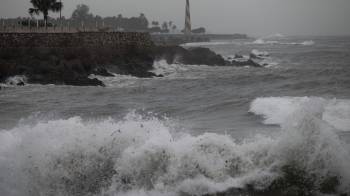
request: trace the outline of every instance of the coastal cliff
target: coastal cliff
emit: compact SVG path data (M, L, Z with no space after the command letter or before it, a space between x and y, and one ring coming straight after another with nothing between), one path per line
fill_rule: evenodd
M152 77L156 75L148 71L152 69L153 61L152 53L154 45L147 33L125 33L121 32L103 33L90 33L0 33L0 83L10 76L19 75L23 75L27 77L29 83L50 84L60 84L84 86L94 86L98 85L103 86L102 82L96 79L90 79L89 75L93 74L107 76L114 76L107 71L107 67L114 73L132 75L139 77Z
M248 65L256 67L260 66L252 61L240 62L229 61L207 48L190 48L186 49L179 46L173 46L155 45L148 33L116 32L86 32L82 33L0 33L0 83L4 83L10 77L20 75L26 77L28 83L39 84L50 84L84 86L104 86L103 82L89 76L93 74L102 76L111 77L115 74L130 75L137 77L163 77L152 73L154 60L165 59L169 64L178 63L192 65L227 66L243 66ZM14 85L23 85L23 80Z

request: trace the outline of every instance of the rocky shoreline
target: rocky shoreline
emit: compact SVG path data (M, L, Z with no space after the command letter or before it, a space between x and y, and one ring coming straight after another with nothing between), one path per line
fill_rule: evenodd
M83 47L79 48L4 48L0 49L0 83L4 83L8 78L13 76L22 75L26 77L28 83L37 84L50 84L63 85L86 86L104 86L103 82L97 79L88 78L91 74L109 77L113 77L114 74L129 75L142 78L161 77L163 75L157 75L151 72L153 69L153 64L155 60L165 59L170 64L178 63L192 65L227 66L245 66L262 67L250 59L244 62L225 60L222 56L215 53L209 49L199 47L186 49L179 46L154 46L146 49L130 45L121 52L116 48L111 47L99 48L87 48ZM23 85L23 82L19 82L18 85Z

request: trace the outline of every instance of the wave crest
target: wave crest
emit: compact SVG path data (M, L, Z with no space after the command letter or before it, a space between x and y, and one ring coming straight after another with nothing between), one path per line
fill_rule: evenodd
M312 113L336 128L343 131L350 131L350 100L327 99L316 97L270 97L268 98L259 98L254 100L251 105L250 110L253 114L261 115L265 118L264 123L267 124L277 124L281 125L285 124L288 120L289 116L298 111L302 109L308 111L304 111L304 113Z
M130 113L121 121L106 119L99 121L84 121L80 117L42 122L38 122L34 125L20 125L10 130L0 131L0 178L5 180L0 181L0 189L6 195L148 195L201 195L222 192L234 188L252 187L256 190L276 190L294 188L302 192L307 184L307 191L323 191L324 183L329 179L335 179L334 191L342 193L350 190L349 153L332 128L312 112L302 113L295 111L283 125L283 131L274 137L258 135L240 142L228 135L210 133L194 136L182 131L170 120ZM296 177L305 180L300 185L294 181ZM286 183L291 187L284 187Z
M301 42L284 42L272 40L265 40L261 38L259 38L252 42L248 42L244 44L249 45L280 45L295 45L306 46L310 46L315 45L315 42L312 40L305 41Z

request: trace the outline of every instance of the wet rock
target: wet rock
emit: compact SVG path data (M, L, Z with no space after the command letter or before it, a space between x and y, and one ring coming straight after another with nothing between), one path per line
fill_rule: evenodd
M201 47L185 49L185 48L178 46L158 46L155 51L155 58L158 60L165 59L168 64L174 64L178 63L190 65L198 65L221 66L237 66L239 67L244 66L259 67L263 66L251 59L246 59L241 55L235 55L234 57L230 57L226 60L220 55L219 55L207 48L201 48Z
M24 86L26 84L22 81L16 84L18 86Z
M235 54L234 57L234 59L241 59L245 57L243 55Z
M112 77L115 76L106 69L107 68L101 67L96 67L92 72L92 74L98 75L106 77Z
M230 62L232 66L244 66L259 67L263 67L263 66L251 59L247 59L249 60L237 61L239 60L233 60Z
M228 62L224 60L224 58L220 55L219 55L207 48L203 48L199 47L186 49L182 47L178 46L158 46L155 50L155 58L159 60L161 59L165 59L166 60L168 64L181 63L181 64L194 65L213 65L222 66L227 65Z
M154 57L151 51L136 47L132 46L121 49L113 48L24 48L0 49L0 80L17 75L23 75L27 77L29 83L44 84L48 84L84 86L103 86L104 84L97 79L90 79L88 75L93 74L109 77L114 75L108 71L119 74L131 75L137 77L154 77L158 76L150 72L153 68Z
M252 50L250 54L250 58L255 59L264 59L270 56L268 52L264 51L263 52L255 49L253 50Z
M185 63L186 61L187 63L185 64L211 65L226 65L227 63L221 55L219 55L207 48L192 48L188 50L189 52L188 54L184 56Z

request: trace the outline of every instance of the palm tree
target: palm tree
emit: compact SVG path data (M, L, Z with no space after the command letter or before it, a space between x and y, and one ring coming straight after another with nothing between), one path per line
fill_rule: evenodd
M33 6L34 7L29 9L29 14L33 15L34 14L39 15L41 11L41 13L43 13L45 23L45 27L47 27L48 13L50 11L54 12L58 12L62 9L63 5L61 2L57 2L57 0L30 0L30 1Z

